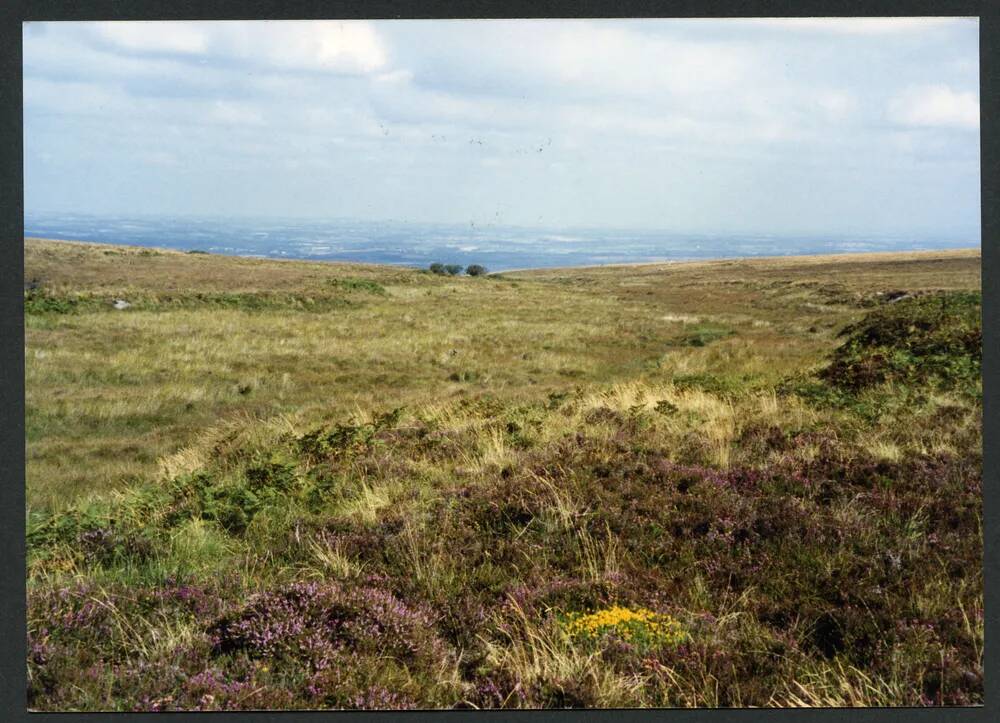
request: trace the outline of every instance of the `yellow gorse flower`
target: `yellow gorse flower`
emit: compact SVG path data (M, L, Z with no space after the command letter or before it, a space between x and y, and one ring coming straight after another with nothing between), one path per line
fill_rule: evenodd
M586 642L593 642L606 636L616 636L643 649L671 647L686 641L689 637L678 621L669 615L661 614L644 608L632 609L616 605L612 607L590 613L572 613L565 619L565 631L570 637Z

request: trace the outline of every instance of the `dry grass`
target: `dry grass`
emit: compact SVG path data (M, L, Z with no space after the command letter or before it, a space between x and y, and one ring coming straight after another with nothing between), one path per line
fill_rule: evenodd
M26 325L26 383L29 503L56 507L84 494L118 487L163 468L169 475L195 467L213 452L211 440L222 428L243 426L247 416L265 419L280 415L305 422L383 408L490 394L514 399L531 398L576 385L646 377L667 380L682 375L751 375L771 382L828 350L837 325L858 315L852 311L830 313L818 334L800 334L801 308L780 305L782 298L816 295L820 277L850 294L897 288L964 288L979 285L978 254L969 252L759 260L517 273L498 279L443 278L404 269L360 265L246 259L28 239L25 246L25 276L52 293L92 294L102 298L188 296L198 293L289 293L318 298L344 298L350 305L323 313L278 309L248 310L194 307L27 316ZM725 464L733 428L732 410L692 394L680 401L710 419L718 462ZM728 317L736 334L703 347L676 345L676 338L697 323L718 323ZM343 291L330 279L361 278L383 285L385 296ZM488 439L479 464L499 463L507 452ZM622 284L623 275L644 284ZM733 318L733 307L751 312Z
M602 663L597 652L585 650L571 641L558 626L552 623L540 624L533 620L514 602L514 621L505 629L506 645L487 640L487 658L492 666L505 672L528 689L537 686L560 689L578 686L590 687L594 691L596 707L607 708L620 707L634 701L646 682L640 677L617 674ZM506 703L510 706L516 691L511 690Z

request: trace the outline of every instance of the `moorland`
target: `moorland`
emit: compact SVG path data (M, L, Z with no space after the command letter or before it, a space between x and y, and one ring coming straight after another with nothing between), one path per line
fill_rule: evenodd
M469 277L384 266L243 258L143 248L29 239L25 241L25 317L28 591L28 704L35 710L717 706L964 705L983 703L981 257L978 250L779 258L524 271Z

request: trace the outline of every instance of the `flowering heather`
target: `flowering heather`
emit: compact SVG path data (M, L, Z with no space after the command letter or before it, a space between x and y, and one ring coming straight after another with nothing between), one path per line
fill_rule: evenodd
M285 588L259 594L250 600L246 607L231 616L220 619L209 630L216 654L226 654L241 651L258 658L291 658L307 663L316 671L328 667L346 650L357 650L404 660L435 660L445 656L445 649L434 633L434 622L427 610L409 606L387 591L369 587L350 587L309 582L292 584Z
M353 707L363 710L404 710L419 707L410 698L397 692L391 691L382 686L373 686L356 695L352 701Z

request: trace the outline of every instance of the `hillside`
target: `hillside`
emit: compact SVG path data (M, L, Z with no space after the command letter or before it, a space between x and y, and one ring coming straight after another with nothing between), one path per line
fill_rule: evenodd
M25 243L28 484L30 706L42 710L444 707L886 705L982 703L980 257L975 251L784 258L515 272L476 278L447 278L399 268L252 259L28 239Z

